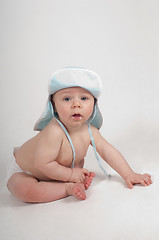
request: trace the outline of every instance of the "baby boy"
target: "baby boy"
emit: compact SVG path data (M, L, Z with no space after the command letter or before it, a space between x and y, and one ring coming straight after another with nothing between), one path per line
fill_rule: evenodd
M57 71L52 76L49 87L49 95L45 111L35 126L35 130L41 131L36 136L29 140L14 152L13 165L7 185L9 190L19 199L25 202L48 202L57 200L72 195L78 199L84 200L86 197L86 191L89 187L95 175L95 173L83 168L84 164L84 159L87 153L88 147L92 145L98 159L97 151L101 158L105 161L125 180L129 188L138 183L147 186L152 183L150 174L137 174L132 170L122 155L109 143L105 139L100 133L99 130L102 124L102 116L99 110L98 103L98 98L101 92L102 85L99 76L92 71L81 68L65 68Z

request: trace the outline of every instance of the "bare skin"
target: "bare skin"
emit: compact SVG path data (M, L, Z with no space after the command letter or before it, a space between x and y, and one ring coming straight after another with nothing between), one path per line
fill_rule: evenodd
M71 195L78 199L83 200L87 199L86 198L85 189L83 184L77 184L79 183L73 184L75 183L71 183L69 184L68 184L66 189L67 189L68 196L69 195Z
M92 113L94 104L94 99L91 94L81 88L80 93L70 109L65 107L65 119L67 115L68 126L66 126L72 140L76 154L74 165L74 169L71 169L73 155L70 144L64 132L56 120L52 119L50 123L37 135L22 145L14 154L18 165L24 170L32 174L32 175L25 173L18 173L13 175L8 182L8 189L18 198L26 202L43 202L52 201L72 195L77 198L83 200L86 196L85 192L89 187L96 173L90 173L87 169L83 168L85 155L90 144L90 138L86 122ZM63 119L63 115L60 112L60 107L57 103L55 98L55 103ZM82 95L82 98L87 98L87 101L80 100ZM72 113L66 114L66 110ZM43 189L45 185L45 190ZM58 103L58 96L57 101ZM45 182L38 182L43 181Z
M13 194L16 197L22 201L26 202L37 203L49 202L53 201L70 196L74 196L76 198L80 200L84 200L86 199L86 195L85 190L87 190L90 186L93 179L95 175L95 173L91 172L89 177L85 177L84 182L85 183L73 183L51 182L46 182L48 181L39 182L36 178L29 174L25 173L17 173L15 174L9 179L8 184L9 189Z
M84 161L88 148L91 143L87 122L91 115L94 107L94 98L88 91L78 87L74 87L61 90L54 94L53 101L54 107L58 114L60 120L66 128L74 145L76 155L73 169L71 168L73 156L72 150L69 142L64 132L54 117L44 129L31 139L25 143L14 153L17 164L25 171L31 173L15 173L8 181L8 189L19 199L25 202L48 202L57 200L71 195L78 199L83 200L86 198L86 191L90 186L95 174L84 168ZM139 183L144 186L148 186L152 183L150 174L137 174L132 170L122 155L110 144L102 137L98 129L91 125L91 128L97 151L103 159L105 161L125 180L129 188L132 188L134 184Z

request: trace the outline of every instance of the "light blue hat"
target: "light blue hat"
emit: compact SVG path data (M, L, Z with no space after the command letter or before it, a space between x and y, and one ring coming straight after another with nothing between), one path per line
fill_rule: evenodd
M64 68L56 71L53 75L49 84L49 88L48 89L49 93L48 100L46 104L45 110L40 118L35 125L34 130L40 131L41 130L48 124L53 117L58 118L58 117L53 108L51 101L51 95L62 89L63 89L71 87L80 87L85 89L91 93L94 97L96 99L94 109L92 114L88 122L95 126L99 130L103 122L101 113L98 106L98 102L97 101L100 95L102 89L102 85L100 77L94 72L90 70L82 68L72 67L67 67L69 68Z

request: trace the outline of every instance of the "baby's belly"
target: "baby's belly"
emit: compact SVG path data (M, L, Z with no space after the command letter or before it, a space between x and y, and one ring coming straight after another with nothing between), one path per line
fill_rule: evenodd
M72 161L74 160L70 159L58 159L55 161L59 162L57 163L65 167L71 167L72 165Z
M34 155L32 154L28 154L28 150L27 152L22 149L18 149L18 150L15 154L16 161L17 163L20 167L22 169L25 171L30 173L39 180L48 181L53 181L53 179L49 178L36 168L35 169L34 162L35 162ZM59 164L65 167L70 168L72 167L73 159L72 153L70 152L66 152L65 155L60 155L56 160ZM82 153L82 156L78 156L76 156L74 163L74 167L82 167L80 163L84 160L83 159L84 158ZM83 157L83 158L82 159L80 158L82 157Z
M74 161L74 167L79 167L79 166L81 162L85 158L86 154L86 150L82 149L82 150L77 152L76 150L75 155L75 159L73 158L73 154L71 148L69 149L68 150L64 152L65 151L61 151L61 152L57 158L56 161L61 165L65 167L72 167Z
M71 168L74 164L74 167L80 167L82 160L83 162L84 156L81 157L83 158L75 158L75 160L71 159L73 158L68 158L57 160L59 159L55 160L61 165L65 167Z

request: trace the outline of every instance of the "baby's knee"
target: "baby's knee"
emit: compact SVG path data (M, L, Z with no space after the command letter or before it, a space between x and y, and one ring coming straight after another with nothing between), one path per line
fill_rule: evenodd
M16 174L12 175L8 180L7 183L7 187L10 192L14 192L16 187L16 180L15 182L16 179L14 175Z
M8 189L15 197L24 202L35 202L36 193L35 188L35 184L37 184L33 181L27 181L25 178L25 180L19 176L15 174L8 180L7 185Z

